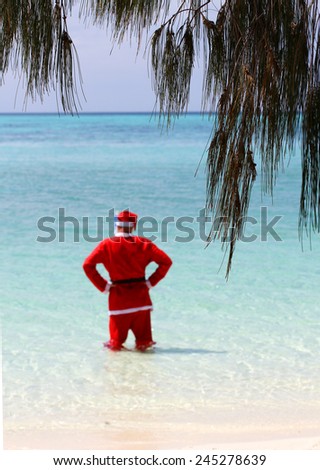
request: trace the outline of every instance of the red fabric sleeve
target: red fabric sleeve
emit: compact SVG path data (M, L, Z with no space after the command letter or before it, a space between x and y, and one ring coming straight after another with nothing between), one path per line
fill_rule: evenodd
M83 268L86 274L89 279L94 285L94 286L102 292L104 292L108 283L100 274L96 269L96 265L103 262L104 245L102 241L92 252L85 260L83 264Z
M151 262L154 262L158 264L158 267L154 273L150 276L148 280L149 280L152 286L155 286L160 280L164 278L170 268L172 264L172 260L165 252L158 248L155 244L151 243Z

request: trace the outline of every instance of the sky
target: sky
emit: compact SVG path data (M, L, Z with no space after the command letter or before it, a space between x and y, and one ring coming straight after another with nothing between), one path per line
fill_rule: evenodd
M154 108L156 99L152 88L149 59L144 56L144 46L137 56L137 47L134 41L131 46L129 40L124 41L121 46L116 45L112 51L112 43L110 39L110 33L104 28L93 26L85 26L75 13L68 20L68 27L69 33L76 47L80 60L84 85L83 85L86 101L82 97L81 102L82 107L81 112L151 112ZM24 103L25 89L18 77L14 77L13 73L7 73L4 78L4 82L0 88L0 112L4 113L19 112L25 111ZM191 90L189 111L198 111L201 106L201 98L202 80L200 67L196 66ZM26 112L57 112L57 105L55 92L50 96L45 98L43 104L39 98L35 103L29 98L27 102Z

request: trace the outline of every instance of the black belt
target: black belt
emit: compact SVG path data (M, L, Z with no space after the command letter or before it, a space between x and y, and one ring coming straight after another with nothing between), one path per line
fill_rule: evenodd
M125 279L113 281L111 281L113 285L114 284L123 284L130 283L141 282L145 282L145 277L141 277L139 278L135 278Z

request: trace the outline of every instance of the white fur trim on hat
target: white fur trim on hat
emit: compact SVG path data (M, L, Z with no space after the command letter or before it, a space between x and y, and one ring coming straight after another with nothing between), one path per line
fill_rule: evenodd
M115 224L116 226L121 227L133 227L135 224L135 222L126 222L116 221Z

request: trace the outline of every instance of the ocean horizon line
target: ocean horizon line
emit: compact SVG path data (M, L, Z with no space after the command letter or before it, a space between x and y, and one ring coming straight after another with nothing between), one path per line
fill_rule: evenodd
M67 113L56 111L34 111L30 112L26 111L10 111L8 112L0 112L0 116L17 115L49 115L68 116L91 115L158 115L166 115L160 112L150 111L87 111L83 112ZM173 113L170 115L180 117L187 115L206 115L215 114L215 112L203 111L188 111L181 114Z

